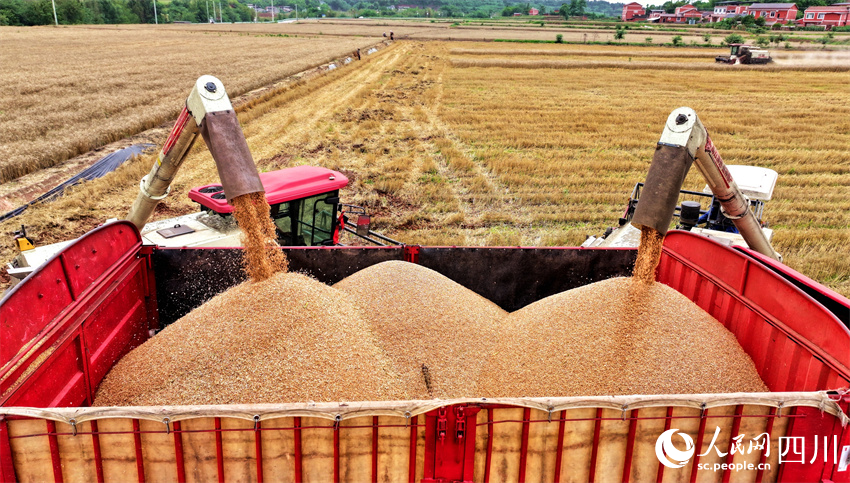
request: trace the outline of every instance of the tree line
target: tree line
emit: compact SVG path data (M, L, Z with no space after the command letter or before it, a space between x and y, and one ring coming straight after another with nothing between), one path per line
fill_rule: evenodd
M0 25L46 25L54 23L54 9L59 24L105 24L138 23L208 22L212 19L227 22L243 22L258 19L256 12L245 4L250 0L0 0ZM543 13L556 13L565 17L615 18L620 16L623 4L597 0L570 0L567 4L560 0L541 0L537 3L518 3L512 0L429 0L422 5L410 0L403 1L418 7L401 11L394 9L400 0L277 0L275 5L297 7L301 17L341 16L388 17L394 16L413 17L461 17L484 18L496 16L511 16L517 13L524 15L533 7ZM691 3L686 0L668 1L659 5L650 5L647 9L660 9L672 14L677 7ZM810 6L831 4L831 0L801 0L796 2L800 13ZM713 10L715 0L696 0L692 4L701 10ZM253 0L254 5L267 6L274 0ZM276 14L275 19L295 16L293 12ZM154 15L154 1L156 1L156 15Z

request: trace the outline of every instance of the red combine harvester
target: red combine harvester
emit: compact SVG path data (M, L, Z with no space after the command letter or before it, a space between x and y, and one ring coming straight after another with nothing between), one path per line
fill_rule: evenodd
M850 301L754 249L726 246L699 235L678 230L667 233L656 278L694 301L735 335L771 392L762 393L523 398L438 400L153 407L90 407L101 380L121 357L204 301L243 280L240 248L163 247L144 243L136 224L121 220L95 229L62 250L4 296L0 308L0 481L407 481L411 482L582 481L715 481L850 482L850 391ZM633 248L366 247L284 246L291 267L332 284L361 269L390 259L428 266L512 312L549 295L616 276L630 276L636 254ZM707 138L695 141L689 130L699 125L695 117L679 124L684 137L665 135L646 186L657 186L658 169L694 157L714 161L703 152ZM647 187L634 220L663 227L667 214L653 215ZM741 233L760 233L741 212ZM658 210L673 212L676 197L665 197ZM463 334L446 344L463 344Z

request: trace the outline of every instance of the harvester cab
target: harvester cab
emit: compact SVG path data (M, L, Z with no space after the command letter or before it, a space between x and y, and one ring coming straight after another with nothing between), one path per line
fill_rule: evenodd
M367 230L365 237L350 228L355 227L342 213L339 190L348 184L348 178L338 171L312 166L299 166L259 174L229 100L219 80L211 76L202 76L198 81L149 175L142 180L139 195L127 218L139 228L146 243L164 247L227 247L240 246L240 231L232 215L234 208L230 201L243 193L264 192L275 224L278 244L282 246L319 246L339 244L341 232L347 231L378 245L401 243ZM159 201L167 196L170 184L192 144L201 134L210 150L219 173L220 183L193 188L188 197L201 205L201 211L190 215L145 224Z
M745 44L729 44L730 48L730 56L718 56L715 58L716 62L733 65L744 64L766 64L773 61L768 50Z

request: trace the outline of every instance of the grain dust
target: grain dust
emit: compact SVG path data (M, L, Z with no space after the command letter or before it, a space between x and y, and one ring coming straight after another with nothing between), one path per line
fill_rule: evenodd
M363 315L369 322L379 345L388 354L401 378L400 384L416 398L476 397L480 392L476 388L476 381L490 350L495 342L499 325L507 313L495 304L437 272L417 264L398 261L390 261L374 265L358 272L337 283L335 287L355 298L363 310Z
M398 378L385 354L376 346L366 321L362 319L349 296L304 275L291 273L279 273L264 281L243 283L215 297L168 327L120 360L100 385L95 402L96 406L231 404L405 399L410 397L397 385Z
M270 208L263 192L255 192L236 197L231 202L234 207L233 214L243 234L241 239L244 247L244 253L243 257L244 269L250 280L257 282L265 280L279 272L286 272L288 268L288 261L285 254L277 247L275 226L270 215Z
M581 287L545 298L509 315L505 320L503 330L479 380L478 392L489 397L540 397L645 394L683 394L767 391L751 359L742 349L732 333L702 309L672 288L656 282L648 284L628 278L614 278Z

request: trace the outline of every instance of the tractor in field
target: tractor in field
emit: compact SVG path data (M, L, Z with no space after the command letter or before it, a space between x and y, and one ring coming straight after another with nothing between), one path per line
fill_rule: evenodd
M767 64L773 62L768 50L759 48L751 45L734 43L736 44L729 44L730 48L730 55L726 56L718 56L715 58L716 62L731 65Z

